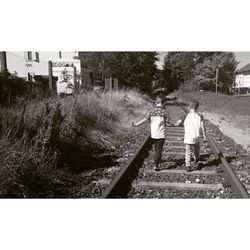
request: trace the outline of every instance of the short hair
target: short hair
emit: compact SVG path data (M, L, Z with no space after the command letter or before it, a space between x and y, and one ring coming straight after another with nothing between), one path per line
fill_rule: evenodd
M163 105L165 101L165 97L161 94L160 94L156 96L155 101L157 102L161 102Z
M189 108L191 108L195 110L197 110L199 106L199 102L195 99L193 99L189 101Z

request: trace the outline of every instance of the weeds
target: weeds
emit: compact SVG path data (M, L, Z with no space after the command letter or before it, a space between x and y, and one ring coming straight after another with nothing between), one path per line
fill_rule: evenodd
M114 159L110 156L97 156L107 150L116 150L115 141L109 136L116 133L118 129L127 129L133 110L141 109L139 115L145 115L148 109L148 102L142 98L140 94L135 91L129 91L122 90L111 93L97 93L87 92L74 96L63 98L50 98L43 101L32 102L21 102L18 106L0 109L0 159L1 163L0 174L0 197L52 197L63 196L63 192L67 195L68 191L64 188L69 184L73 186L70 172L80 172L90 168L96 168L103 167L107 164L112 164ZM134 115L137 115L136 110Z

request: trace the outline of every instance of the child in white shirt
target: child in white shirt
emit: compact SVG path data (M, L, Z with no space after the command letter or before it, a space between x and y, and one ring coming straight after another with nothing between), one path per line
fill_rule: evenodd
M194 99L189 102L189 113L181 119L174 125L177 125L184 124L185 133L184 138L184 142L186 145L185 159L186 169L189 173L191 170L191 154L193 150L194 152L195 166L196 169L199 160L200 154L200 132L202 131L203 136L205 141L207 140L206 135L206 133L202 116L196 112L200 103L196 100Z

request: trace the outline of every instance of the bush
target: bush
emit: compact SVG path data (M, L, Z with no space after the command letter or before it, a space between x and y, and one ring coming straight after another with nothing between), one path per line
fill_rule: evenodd
M186 93L193 92L199 90L199 86L196 82L192 81L187 81L181 85L179 91L182 93Z
M0 105L5 106L9 106L13 104L17 104L20 98L26 100L39 99L50 96L51 95L50 91L48 87L48 79L45 78L41 76L36 76L35 78L36 82L29 82L22 78L18 77L15 76L8 73L0 73Z
M48 151L43 151L41 147L36 144L32 145L28 143L26 139L24 139L15 141L3 139L0 142L0 158L1 162L0 177L1 188L0 189L0 198L8 198L45 197L49 197L53 196L52 189L54 175L52 174L55 169L56 163L56 155Z

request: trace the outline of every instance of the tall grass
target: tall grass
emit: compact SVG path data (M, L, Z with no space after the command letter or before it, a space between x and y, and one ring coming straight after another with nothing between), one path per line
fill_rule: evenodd
M150 106L147 100L138 92L131 90L118 90L120 91L95 93L91 92L85 92L75 96L71 96L64 98L54 98L46 99L42 101L21 103L13 108L0 108L0 159L1 163L0 174L0 197L57 197L57 192L55 186L58 185L58 177L60 180L60 169L65 169L67 174L76 169L83 171L91 165L97 164L94 152L100 150L110 149L115 142L108 136L116 133L121 129L128 129L130 120L145 115Z

